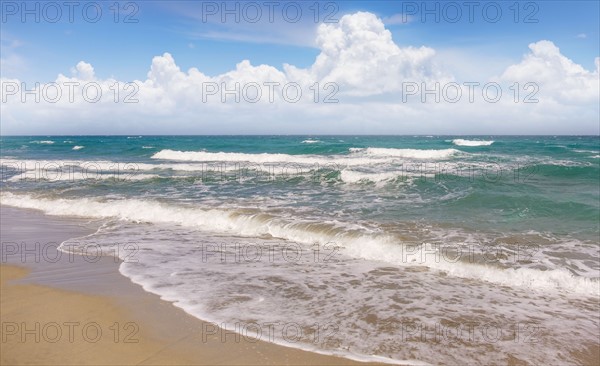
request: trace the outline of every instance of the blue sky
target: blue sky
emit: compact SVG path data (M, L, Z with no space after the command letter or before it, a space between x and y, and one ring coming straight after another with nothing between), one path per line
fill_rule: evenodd
M138 83L140 100L137 106L106 102L30 103L12 95L1 105L3 133L168 133L407 133L439 134L538 133L565 134L600 133L600 79L600 1L198 1L78 1L74 7L63 1L2 1L0 9L1 41L1 79L4 94L7 83L26 83L27 87L61 80L98 81L105 90L104 96L110 95L114 81ZM342 99L335 105L293 105L279 98L276 103L243 104L226 102L207 103L199 94L206 83L262 83L275 80L300 84L306 89L301 103L310 102L310 85L334 82ZM404 101L406 81L430 87L435 83L470 82L502 84L504 99L499 103L486 101L430 102L426 100ZM523 104L529 83L535 84L536 104ZM518 102L511 102L514 85L519 89Z
M34 82L53 80L59 72L68 73L71 67L82 60L93 64L99 76L130 80L144 78L152 57L167 52L171 53L182 68L196 67L211 76L232 69L237 62L247 58L254 64L266 63L278 67L285 63L308 67L320 51L312 46L311 36L317 26L313 19L314 9L307 9L315 3L311 1L303 3L303 16L297 24L287 23L281 13L283 5L274 8L274 23L267 22L266 9L259 24L235 23L230 15L225 25L219 21L219 15L206 15L206 22L202 21L203 7L200 1L133 1L139 10L133 19L138 19L137 23L114 23L114 10L108 9L114 1L102 2L103 14L97 23L87 23L81 15L79 7L74 9L74 22L70 24L67 14L68 8L62 6L63 14L57 23L41 22L36 24L33 15L27 15L26 22L21 22L21 10L15 15L5 13L2 24L2 56L17 54L23 62L17 67L2 71L4 75ZM503 13L496 24L486 21L481 10L485 2L474 9L473 24L469 21L465 2L456 2L463 10L462 16L456 24L445 21L443 10L444 2L438 2L440 22L436 23L434 15L428 14L424 23L422 2L398 1L351 1L335 2L337 10L327 2L320 2L320 18L333 11L335 20L344 14L359 11L370 11L385 19L409 10L414 14L414 4L418 7L416 15L412 15L409 22L386 24L398 45L429 46L437 50L464 51L476 57L487 57L502 61L516 61L527 51L527 44L543 39L552 40L567 57L589 69L594 68L594 59L599 53L599 1L555 1L519 2L519 22L515 22L514 1L499 1ZM121 17L131 13L135 8L122 9L130 2L121 1ZM534 12L537 23L524 23L526 16ZM446 10L449 19L455 16L449 6ZM488 10L490 19L495 15L491 6ZM242 40L232 39L236 33ZM55 15L48 9L50 19ZM435 6L435 2L429 2L427 6ZM39 2L42 10L45 2Z

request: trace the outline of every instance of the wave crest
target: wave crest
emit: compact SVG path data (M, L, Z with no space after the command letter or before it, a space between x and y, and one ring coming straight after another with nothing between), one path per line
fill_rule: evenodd
M56 199L38 198L28 195L3 192L0 196L3 205L40 210L51 215L90 217L95 218L115 218L128 221L173 224L197 228L211 228L212 232L230 234L247 237L260 237L264 235L306 244L318 244L337 243L343 246L346 254L352 257L386 262L398 265L410 266L419 265L442 271L452 276L474 279L503 285L535 288L541 290L557 290L597 296L599 293L598 280L574 275L562 268L543 271L529 268L503 269L481 264L473 264L461 262L440 261L431 256L413 255L407 251L402 240L388 233L374 233L364 230L342 226L337 223L291 221L265 213L231 209L211 208L202 209L194 207L169 204L146 200L133 199L110 201L101 201L97 199ZM432 250L425 248L427 254Z
M398 158L421 159L447 159L464 153L456 149L425 149L427 150L419 149L408 149L386 148L377 148L370 147L366 148L351 148L350 152L354 154L362 154L373 157L391 157Z
M483 140L473 140L459 139L455 139L451 141L454 145L461 146L475 147L478 146L488 146L492 145L495 141L491 140L487 141Z

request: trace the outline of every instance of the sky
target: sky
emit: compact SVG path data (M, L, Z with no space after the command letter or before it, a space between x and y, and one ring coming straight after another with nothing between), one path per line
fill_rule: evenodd
M479 134L600 134L599 94L600 6L598 1L180 1L0 1L0 79L2 95L0 133L5 134Z

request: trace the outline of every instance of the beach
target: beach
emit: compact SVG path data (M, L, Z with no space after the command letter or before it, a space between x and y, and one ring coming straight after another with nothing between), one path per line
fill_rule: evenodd
M27 272L3 285L3 309L13 309L2 313L8 349L2 360L52 362L29 331L50 342L59 330L62 336L52 347L67 346L57 354L81 363L82 355L108 357L100 362L223 364L348 364L362 362L417 365L530 365L597 364L600 349L598 219L600 215L598 139L592 136L48 136L40 137L2 137L2 266L18 266ZM101 339L76 348L66 338L72 321L88 338L101 331ZM9 277L17 276L14 269L4 269ZM135 336L139 343L124 342Z
M1 267L1 293L0 316L2 320L2 348L0 365L30 364L49 365L216 365L336 365L359 364L347 359L322 355L281 346L222 330L214 325L200 320L134 284L118 272L119 262L110 257L103 257L97 261L87 261L80 255L71 256L51 250L54 246L47 246L48 251L32 250L24 257L7 253L7 243L30 243L30 249L35 248L34 243L56 243L93 232L94 225L85 220L49 217L35 211L0 206L2 227L3 259Z
M0 44L0 316L1 320L0 365L391 365L414 366L600 366L600 1L264 1L0 1L2 18Z
M0 365L32 364L37 365L299 365L377 365L378 363L358 362L343 358L317 354L261 341L253 337L220 329L217 325L199 320L153 294L146 292L117 272L119 261L110 256L91 261L80 256L52 251L24 251L14 254L6 252L7 243L53 243L49 248L71 237L84 235L93 231L94 224L82 219L50 217L36 211L0 206L3 250L0 276L1 282L0 317L2 321L2 348ZM600 365L600 347L592 342L581 345L581 351L572 354L573 362L580 365ZM509 355L507 366L529 364ZM411 365L423 364L415 360Z

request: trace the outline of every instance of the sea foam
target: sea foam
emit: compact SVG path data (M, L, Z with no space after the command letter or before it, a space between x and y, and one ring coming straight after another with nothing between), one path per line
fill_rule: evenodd
M457 261L439 260L439 256L423 254L435 254L435 247L414 253L406 248L401 240L393 235L345 227L338 224L306 221L292 221L256 210L250 214L245 210L211 208L207 209L190 206L169 204L148 200L136 199L114 200L100 200L91 198L69 199L59 199L37 198L30 195L3 192L0 196L4 205L41 210L48 214L100 218L112 218L134 222L145 222L180 225L210 232L249 237L261 237L268 236L306 244L320 243L318 244L336 243L344 248L346 254L354 257L406 266L419 265L442 271L452 276L480 280L508 286L528 287L540 290L556 290L596 296L600 295L600 288L598 280L573 275L566 269L541 270L526 268L503 269L491 266Z
M491 140L490 141L476 140L456 139L452 140L453 145L462 146L472 147L481 146L488 146L492 145L495 141Z

